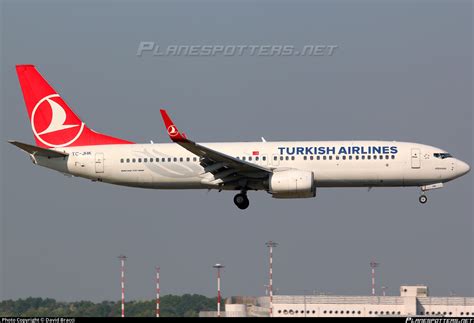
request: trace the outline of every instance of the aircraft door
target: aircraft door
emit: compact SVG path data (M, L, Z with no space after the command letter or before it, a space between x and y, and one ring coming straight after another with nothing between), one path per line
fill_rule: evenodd
M104 171L104 154L102 153L96 153L95 156L95 172L98 173L103 173Z
M411 149L411 165L412 169L419 169L421 166L421 154L420 149L416 148L412 148L414 149Z

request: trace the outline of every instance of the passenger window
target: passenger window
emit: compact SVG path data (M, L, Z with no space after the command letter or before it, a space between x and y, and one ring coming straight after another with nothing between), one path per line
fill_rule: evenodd
M374 154L373 159L376 160L377 158L376 154L375 156Z
M138 158L138 162L141 163L142 161L142 159L140 158Z
M262 159L264 161L266 161L266 156L263 156Z
M368 154L367 159L370 160L371 158L370 154L369 156Z
M120 158L120 163L123 163L124 161L123 157L121 160Z
M255 160L258 161L259 159L259 157L255 157Z
M164 158L162 158L162 162L165 162L167 160Z
M244 155L242 158L243 161L246 161L246 157Z
M323 160L326 160L326 156L323 156Z
M352 155L349 155L348 159L349 157L349 160L352 160L353 156L352 158Z
M252 161L252 157L250 155L248 159L250 161Z
M280 160L283 161L284 159L284 157L282 156L280 156Z
M363 161L365 159L365 155L362 155L361 158Z
M389 160L387 159L389 159L389 155L385 155L385 159Z
M193 161L196 162L197 161L197 157L193 157Z
M135 163L136 161L135 157L134 159L133 157L132 162Z
M359 160L359 156L357 155L355 156L356 160Z
M277 160L277 156L275 156L273 158L275 162Z
M168 162L171 162L172 160L172 158L168 158Z
M383 159L383 155L381 155L380 154L379 159Z
M181 156L180 158L180 162L183 162L183 158Z
M343 158L341 159L346 160L346 156L345 155L341 157Z
M307 160L307 156L304 156L303 159L306 160Z
M126 160L127 163L130 163L130 159L128 157Z
M336 160L339 160L339 155L337 155L336 158Z
M315 158L312 156L310 156L310 160L313 160Z
M145 164L148 160L147 158L144 158L144 159Z
M329 160L332 160L332 156L329 156Z
M174 162L177 162L177 158L175 156L173 159Z
M395 159L395 155L393 155L392 154L391 159Z
M291 160L295 160L295 157L293 156L292 155Z
M287 156L284 158L288 161L289 160L289 156Z
M320 156L317 156L317 160L320 160Z
M188 156L186 159L187 162L190 162L190 158Z

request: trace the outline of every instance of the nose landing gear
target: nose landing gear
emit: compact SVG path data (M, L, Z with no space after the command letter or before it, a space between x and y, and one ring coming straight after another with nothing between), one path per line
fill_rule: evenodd
M426 195L422 194L424 195L422 195L419 197L419 201L421 204L425 204L427 201L428 200Z
M248 208L249 204L249 200L247 196L246 192L243 192L236 195L235 194L234 201L235 205L240 209L244 209Z
M422 204L424 204L426 203L428 199L426 195L424 193L430 190L438 189L443 187L444 186L443 183L436 183L434 184L420 186L421 192L421 194L419 198L419 202Z

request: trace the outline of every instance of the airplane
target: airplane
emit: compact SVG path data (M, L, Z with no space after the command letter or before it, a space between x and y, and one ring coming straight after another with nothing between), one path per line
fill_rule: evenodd
M234 198L235 205L240 209L245 209L249 206L248 191L265 191L275 198L282 199L315 197L317 188L340 187L420 187L419 203L427 203L425 192L443 187L445 183L464 175L470 171L470 166L442 149L418 143L389 141L287 141L235 142L197 143L181 132L165 110L159 110L172 143L151 143L141 144L99 133L89 128L72 110L58 93L50 86L33 65L17 65L16 69L35 140L36 146L13 140L9 142L29 154L33 163L65 174L111 184L152 189L207 189L239 191Z

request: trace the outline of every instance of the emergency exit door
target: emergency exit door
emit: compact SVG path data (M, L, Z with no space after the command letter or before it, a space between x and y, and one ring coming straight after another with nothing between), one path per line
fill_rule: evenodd
M104 171L104 154L102 153L96 153L95 156L95 172L98 173L103 173Z
M411 166L413 169L417 169L421 167L421 160L420 153L421 155L420 149L416 148L413 148L411 151Z

